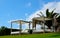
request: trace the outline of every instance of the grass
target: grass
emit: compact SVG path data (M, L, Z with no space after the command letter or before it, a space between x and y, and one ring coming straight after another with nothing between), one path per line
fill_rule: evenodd
M60 38L60 33L42 33L40 34L33 34L21 35L12 35L4 36L0 36L0 38Z

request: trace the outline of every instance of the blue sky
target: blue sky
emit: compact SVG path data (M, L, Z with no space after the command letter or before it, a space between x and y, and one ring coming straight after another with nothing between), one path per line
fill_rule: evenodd
M8 23L8 21L17 19L21 19L26 20L26 18L27 18L36 11L41 9L43 6L45 4L49 2L53 2L58 1L56 2L60 1L60 0L0 0L0 27L3 26L10 27L10 23ZM15 25L15 27L16 27L16 26Z

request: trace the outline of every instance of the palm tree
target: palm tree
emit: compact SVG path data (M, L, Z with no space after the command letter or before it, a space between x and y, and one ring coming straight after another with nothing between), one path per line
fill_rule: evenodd
M56 16L60 15L58 13L54 13L54 11L55 9L50 12L49 13L49 9L47 9L46 12L46 17L51 18L53 19L51 20L46 22L47 25L50 30L52 25L53 27L54 33L56 29L55 27L57 26L57 19L55 18L59 18Z
M46 22L47 25L49 29L51 29L52 23L53 22L55 21L53 21L55 16L55 19L58 15L58 13L54 13L54 11L55 9L50 12L49 13L49 9L47 9L46 12L46 17L48 18L52 18L52 20Z
M49 9L46 10L46 15L45 17L41 11L40 13L42 14L40 15L41 14L36 14L40 16L43 15L41 16L48 18L54 19L53 18L58 16L58 13L54 13L54 11L55 9L50 12L49 13ZM48 27L50 30L52 25L52 20L47 20L49 21L45 21L45 23Z

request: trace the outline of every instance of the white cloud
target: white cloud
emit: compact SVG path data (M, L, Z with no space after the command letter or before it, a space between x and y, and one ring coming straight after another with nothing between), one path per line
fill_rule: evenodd
M34 12L34 13L29 16L26 20L31 21L33 19L31 18L38 17L40 16L36 15L40 13L38 12L43 12L44 16L45 14L45 12L47 8L51 11L56 8L55 12L60 13L60 2L50 2L48 3L43 5L42 9Z
M60 2L50 2L48 3L43 5L42 9L37 11L36 11L27 18L26 19L26 20L31 21L32 21L32 18L36 17L40 17L36 14L40 14L39 13L41 10L45 16L45 12L48 7L49 11L51 11L56 8L55 12L60 13ZM38 28L40 28L39 26Z

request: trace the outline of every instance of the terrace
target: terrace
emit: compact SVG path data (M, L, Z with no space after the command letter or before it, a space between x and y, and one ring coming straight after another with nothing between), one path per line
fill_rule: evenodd
M44 32L52 32L52 30L50 29L45 29L45 21L52 20L49 18L40 17L36 17L32 19L32 22L30 21L18 20L11 21L11 34L18 34L25 33L29 33L28 30L30 31L30 30L34 31L31 33L35 33ZM12 32L12 24L15 23L19 25L19 31ZM26 23L30 24L28 25L29 27L29 29L24 31L22 29L22 24L25 24ZM42 25L44 29L40 30L36 30L36 24L38 24ZM32 23L32 29L30 29L31 27L30 26Z

